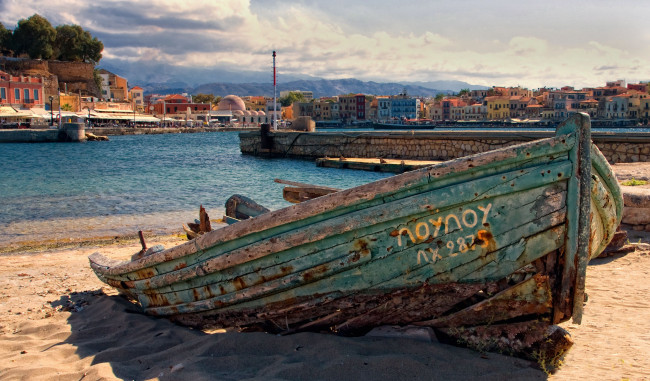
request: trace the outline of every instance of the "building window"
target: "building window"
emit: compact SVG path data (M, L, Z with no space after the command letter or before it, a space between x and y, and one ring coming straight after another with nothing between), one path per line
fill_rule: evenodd
M36 101L40 100L39 99L39 93L37 89L34 89L33 92L33 99Z
M20 100L20 93L19 89L15 89L15 95L14 93L15 99L16 101Z
M6 89L4 88L0 88L0 99L6 99Z
M25 101L29 100L29 89L24 89L24 94L23 98Z

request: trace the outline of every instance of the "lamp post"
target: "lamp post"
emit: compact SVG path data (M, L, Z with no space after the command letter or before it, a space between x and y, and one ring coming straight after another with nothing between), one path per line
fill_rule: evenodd
M50 105L51 117L51 121L50 126L54 125L53 124L53 101L54 97L50 95L49 97Z

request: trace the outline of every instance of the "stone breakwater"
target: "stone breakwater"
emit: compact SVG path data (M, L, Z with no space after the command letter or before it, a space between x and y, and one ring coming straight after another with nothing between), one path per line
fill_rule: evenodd
M552 132L469 131L413 132L337 132L317 133L281 131L270 133L263 147L261 132L240 132L240 149L243 154L302 158L311 159L326 157L340 157L377 158L411 160L448 160L477 153L484 152L523 142L553 136ZM641 162L650 161L650 134L630 134L622 135L607 133L592 133L592 139L610 163Z

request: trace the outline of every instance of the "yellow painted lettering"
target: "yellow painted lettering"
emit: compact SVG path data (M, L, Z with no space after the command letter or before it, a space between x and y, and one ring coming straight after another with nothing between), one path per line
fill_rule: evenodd
M439 217L437 220L429 219L429 221L434 227L435 225L435 229L433 237L435 238L438 237L439 232L441 228L442 222L442 217Z
M463 231L463 229L459 220L458 217L453 214L450 214L446 217L445 222L445 234L448 234L449 230L449 222L452 217L455 220L456 224L460 230L461 231Z
M485 208L478 206L478 209L482 211L483 213L482 223L485 224L487 221L488 215L492 205L490 202Z
M467 209L469 210L464 211L462 217L462 221L465 226L469 228L473 228L478 222L478 217L476 212L471 209ZM471 223L469 223L467 218L469 214L471 217Z
M417 262L419 266L420 263L421 265L421 258L423 257L425 262L429 263L429 260L425 251L423 250L418 250Z
M411 231L407 228L403 228L399 230L399 234L397 235L398 239L398 246L402 247L402 242L401 238L404 233L407 233L409 237L413 243L416 243L416 239Z
M427 223L425 222L421 222L416 225L415 230L416 235L419 240L425 240L429 235L429 227ZM424 232L422 235L422 228L424 228Z
M434 250L430 248L427 248L427 252L428 250L431 254L431 261L434 262L440 259L442 259L442 257L439 253L438 255L438 248L437 248Z

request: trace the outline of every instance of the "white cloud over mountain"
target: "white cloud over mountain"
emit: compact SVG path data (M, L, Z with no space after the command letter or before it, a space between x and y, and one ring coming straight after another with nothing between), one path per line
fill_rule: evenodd
M271 51L278 50L278 73L289 76L301 74L331 79L346 78L380 81L410 81L459 80L479 85L522 86L533 88L544 86L598 86L611 79L650 80L650 36L645 22L632 22L637 16L650 14L650 2L627 0L616 2L598 0L568 2L557 0L535 3L503 0L447 2L440 1L397 3L393 1L354 2L339 0L324 2L275 0L119 1L88 2L77 0L3 0L0 4L0 22L11 30L19 20L37 13L47 18L53 25L78 24L100 39L105 45L104 56L107 60L125 60L137 64L150 61L195 68L221 68L229 70L264 71L271 66Z

